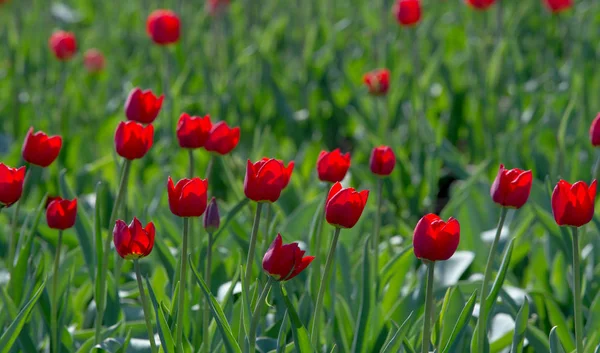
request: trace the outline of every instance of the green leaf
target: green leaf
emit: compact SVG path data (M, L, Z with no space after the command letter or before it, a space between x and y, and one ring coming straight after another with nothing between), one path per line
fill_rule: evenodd
M306 329L302 323L296 310L289 298L283 284L281 284L280 287L282 297L285 303L290 320L294 342L296 348L296 352L301 353L310 353L314 352L311 346L310 338Z
M522 352L523 347L523 343L528 322L529 314L529 302L526 296L523 303L517 315L515 322L515 326L513 338L512 343L511 353L518 353Z
M214 318L221 333L226 349L230 353L241 353L241 349L235 339L230 326L226 318L220 305L211 293L206 284L193 265L191 254L188 257L189 264L198 284L204 293L205 296L209 302Z
M116 353L121 350L122 346L121 342L113 338L108 338L99 344L93 347L92 352L103 352Z
M563 314L558 306L551 297L545 297L545 301L548 312L549 319L551 324L555 326L555 334L560 340L560 341L567 351L570 352L575 349L575 344L574 340L569 331L567 325L567 321Z
M371 296L372 286L370 285L371 281L370 275L371 271L371 267L369 255L370 251L370 237L366 237L365 243L363 249L362 283L362 287L359 316L358 317L358 324L356 325L352 347L352 352L359 353L363 351L363 346L367 329L367 325L369 318L371 306Z
M45 281L42 283L28 303L26 303L19 313L15 319L9 326L4 333L0 337L0 353L8 353L11 349L22 329L28 319L29 315L43 292L45 285Z
M470 321L477 297L477 290L475 290L467 302L462 310L450 337L442 353L448 353L453 351L460 340L459 339L462 334Z
M399 348L395 347L396 342L402 342L407 334L409 328L409 324L408 324L412 317L413 313L411 312L404 322L402 324L396 331L389 341L384 346L381 351L381 353L386 353L397 352Z
M565 353L565 352L559 340L557 328L557 326L554 326L551 330L549 336L550 353ZM571 351L570 349L569 352Z
M492 310L505 279L512 253L514 244L514 238L510 240L510 241L505 252L502 262L495 280L489 295L486 297L485 306L486 313L490 313Z
M165 318L162 310L159 306L159 303L157 302L155 294L149 281L147 277L145 278L148 289L149 294L154 308L159 336L161 341L161 348L164 353L175 352L174 347L174 343L169 326Z

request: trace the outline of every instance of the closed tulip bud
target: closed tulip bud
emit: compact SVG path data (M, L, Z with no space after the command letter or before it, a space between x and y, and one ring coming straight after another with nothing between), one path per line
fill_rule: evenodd
M367 87L370 94L378 96L382 96L388 93L389 87L390 73L388 69L381 69L373 71L366 73L363 77L363 82Z
M286 281L292 279L304 270L313 260L315 256L304 256L305 251L300 249L297 243L283 244L281 235L279 233L263 257L263 269L266 273L277 281Z
M26 136L22 149L22 156L26 162L42 167L47 167L55 161L59 154L62 146L62 138L59 136L49 136L45 133L41 131L34 133L33 127L31 127Z
M501 164L497 175L492 185L490 192L492 198L494 202L504 207L514 208L519 209L525 204L529 197L532 185L532 174L530 170L526 171L519 169L505 169L503 164Z
M155 226L151 221L144 228L138 219L135 216L129 226L123 220L117 220L113 230L113 240L117 253L123 258L127 260L135 260L149 255L153 248L155 237Z
M46 210L46 217L48 226L53 229L61 230L65 230L70 228L74 226L76 220L77 208L77 199L71 200L62 199L58 198L51 202L48 206Z
M240 128L238 127L230 128L225 122L221 121L212 126L209 137L203 147L208 151L217 153L221 155L225 155L229 153L238 145L240 138Z
M560 226L569 226L580 227L590 222L593 219L596 194L596 180L593 181L589 187L584 181L578 181L572 185L564 180L560 180L554 189L551 200L553 214L556 222Z
M353 188L343 188L341 184L338 182L333 185L328 194L325 209L325 217L328 223L339 228L353 228L360 218L368 200L369 191L365 190L358 192Z
M593 121L590 127L589 133L591 144L596 147L600 146L600 112Z
M220 225L220 217L217 202L215 197L213 197L207 207L206 211L204 215L204 226L205 230L209 233L213 233L217 231Z
M173 11L161 9L152 12L147 19L146 28L149 36L157 45L166 45L176 43L180 37L180 19Z
M387 176L391 174L394 168L396 163L396 159L395 155L393 151L390 147L386 146L381 146L373 149L371 154L370 161L370 168L373 174L381 176Z
M104 69L105 63L105 59L103 55L99 50L95 49L89 49L84 55L84 65L87 71L91 73L96 73L100 72Z
M14 168L9 167L3 163L0 163L0 209L9 207L18 201L22 195L24 182L26 171L26 167Z
M335 149L333 152L321 151L317 161L317 168L318 176L321 181L335 183L343 180L351 164L349 153L342 154L339 149Z
M417 258L432 261L448 260L456 251L460 240L460 224L455 218L450 218L446 223L438 216L434 214L428 214L421 218L414 229L413 242L414 253Z
M570 9L573 5L573 1L571 0L543 0L547 8L553 13L557 13Z
M167 185L168 187L168 197L170 209L173 214L180 217L200 217L205 211L207 207L207 199L208 181L205 179L195 178L189 179L185 178L180 180L174 185L172 178L169 176Z
M398 0L395 5L393 10L396 18L399 24L403 26L411 26L415 25L420 21L421 17L421 7L420 0Z
M203 118L195 116L191 116L186 113L182 113L179 119L176 132L180 147L192 149L203 147L208 139L212 128L212 124L209 115L207 115Z
M128 120L138 122L144 124L151 124L155 120L159 113L163 103L164 95L158 97L150 90L143 91L139 88L134 88L130 93L125 103L125 113Z
M73 33L64 31L55 31L51 36L49 40L49 45L52 52L57 59L61 61L66 61L72 58L75 54L77 50L77 45L75 37Z
M134 121L128 121L126 122L120 122L115 133L115 145L117 153L122 157L129 160L139 159L145 156L153 144L154 129L151 124L145 127L141 124Z
M494 4L496 0L464 0L467 4L475 9L480 10L485 10Z
M280 160L264 158L253 164L249 159L247 162L247 168L244 183L244 190L246 197L257 202L276 202L280 196L282 190L286 187L289 182L294 165L293 161L289 163L286 168Z

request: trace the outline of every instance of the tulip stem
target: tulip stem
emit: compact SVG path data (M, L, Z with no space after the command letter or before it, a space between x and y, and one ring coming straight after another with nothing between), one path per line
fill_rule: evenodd
M488 283L492 274L492 270L494 261L494 256L496 252L499 240L506 217L508 209L509 208L503 207L497 227L495 236L490 249L485 270L481 289L480 300L480 307L478 325L478 352L483 353L484 351L485 338L487 333L487 311L485 308L485 302L488 292Z
M105 308L106 294L106 279L108 268L108 263L111 240L114 238L111 235L107 236L103 245L103 252L102 261L97 264L101 267L100 278L96 278L100 285L99 297L95 298L96 302L96 307L95 338L95 343L99 344L101 340L101 330ZM119 208L122 201L130 170L131 162L130 160L125 159L122 166L121 178L109 221L109 228L115 223Z
M250 279L252 272L252 267L255 255L255 251L259 226L262 207L263 204L259 202L257 205L256 211L253 223L253 226L251 234L248 255L246 265L245 273L244 277L245 283L248 289L250 288Z
M325 215L325 210L328 196L328 192L325 193L325 198L322 204L321 203L322 209L320 207L317 212L320 212L317 225L316 233L314 234L315 242L314 249L316 249L316 254L311 270L313 274L311 275L315 277L315 281L318 280L318 276L321 272L321 249L322 237ZM315 282L315 285L319 282ZM318 291L318 288L315 289Z
M273 281L273 277L269 276L269 278L265 286L262 291L258 300L256 303L254 311L251 320L251 322L248 341L249 341L249 353L254 353L256 344L256 333L259 321L262 311L264 304L272 286Z
M426 295L425 300L425 309L423 323L422 350L421 348L421 353L429 353L429 349L431 332L431 319L433 311L434 305L433 289L434 281L434 274L435 262L433 261L424 260L428 270L427 275Z
M583 347L583 320L582 309L581 286L581 279L579 247L578 228L574 226L573 230L572 243L573 266L574 282L573 294L574 296L574 318L575 326L576 348L576 352L580 353L584 352Z
M211 344L209 336L210 334L209 330L210 318L210 314L209 303L207 297L204 300L203 327L203 342L204 352L209 353L210 351L210 344ZM209 231L208 236L208 241L206 257L205 276L206 284L210 291L211 284L212 264L213 233Z
M181 263L179 281L179 286L178 305L177 314L176 337L176 350L179 351L183 347L182 343L183 321L183 317L185 297L185 288L187 263L185 260L187 256L188 237L189 225L189 218L184 216L183 221L183 235L181 255Z
M376 213L374 221L374 236L372 239L372 248L374 255L373 270L374 268L374 277L376 280L376 298L379 293L379 254L380 234L381 218L382 198L383 182L383 178L379 177L377 183L377 206Z
M140 297L142 304L145 321L149 339L151 347L151 352L156 353L158 352L155 341L153 328L151 320L151 314L149 304L145 294L144 286L143 286L141 273L138 259L134 259L134 264L136 275L137 282L139 290Z
M18 230L17 232L18 225L18 221L20 210L21 204L25 201L22 199L16 202L16 204L11 223L11 236L9 239L9 252L7 261L8 261L7 268L8 266L9 271L12 270L15 256L18 236ZM26 167L24 179L22 187L24 193L26 189L27 182L31 173L30 170L34 166L29 164Z
M341 228L336 227L327 257L324 271L323 276L320 283L319 290L311 324L311 339L313 347L316 347L318 342L320 312L321 314L322 309L324 293L327 281L329 276L331 272L332 264L335 256L335 252L338 240L340 234ZM331 291L330 296L334 297L335 293Z
M59 229L54 262L53 271L51 302L51 322L52 344L54 353L59 353L60 347L58 328L58 287L59 283L58 279L61 249L62 243L63 231Z
M189 149L188 151L189 163L189 177L192 178L194 177L195 170L194 161L193 149Z
M214 162L214 157L211 153L209 161L206 168L205 175L205 179L209 179L212 171L212 169Z

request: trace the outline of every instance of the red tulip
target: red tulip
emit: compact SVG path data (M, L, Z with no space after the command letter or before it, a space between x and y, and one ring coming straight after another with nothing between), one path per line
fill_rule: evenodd
M589 134L592 145L596 147L600 145L600 112L593 121L590 127Z
M421 9L420 0L398 0L395 5L393 11L399 24L405 26L409 26L416 25L420 21L421 17Z
M388 69L379 69L366 73L363 77L363 82L367 87L370 94L380 96L385 95L389 89L389 85L390 73Z
M69 200L58 198L49 204L46 210L46 216L47 222L49 227L53 229L63 230L68 229L74 226L76 220L77 208L77 199Z
M150 124L155 120L159 113L163 103L164 95L158 97L150 90L143 91L139 88L134 88L130 93L125 103L125 113L129 121L136 121L145 124Z
M89 49L84 55L84 65L88 72L92 73L96 73L102 71L105 65L105 59L103 55L99 50L95 49Z
M209 137L212 126L209 115L204 116L203 118L196 116L191 116L186 113L182 113L179 119L177 127L177 136L180 147L193 149L203 147Z
M178 181L175 186L172 179L170 176L168 179L168 196L170 209L173 214L180 217L200 217L205 211L207 207L207 199L208 181L197 177L190 179L185 178Z
M0 209L9 207L18 201L22 195L23 187L26 171L26 167L14 168L9 167L3 163L0 163Z
M488 8L494 4L496 0L465 0L466 3L472 7L478 10L484 10Z
M326 201L325 214L327 222L339 228L352 228L358 221L366 205L368 199L369 191L365 190L358 192L353 188L342 188L342 185L337 181L330 190Z
M149 255L153 248L155 236L155 226L151 221L144 228L138 219L135 216L129 226L123 220L117 220L113 230L113 240L116 250L121 257L127 260L135 260Z
M532 185L532 174L530 170L526 171L519 169L505 169L501 163L497 176L492 185L490 192L492 198L494 202L502 206L519 209L525 204L529 197Z
M42 167L47 167L55 161L62 147L62 138L59 136L49 136L41 131L34 133L33 127L31 127L26 136L22 149L22 155L25 161L32 164Z
M161 9L152 12L147 19L146 28L148 34L155 43L159 45L166 45L175 43L179 40L180 34L180 19L173 11Z
M370 161L370 168L373 174L381 176L386 176L390 174L393 170L395 166L396 162L396 158L394 152L390 147L386 146L381 146L373 149L371 154Z
M340 149L336 149L333 152L321 151L317 161L317 170L319 179L322 181L334 183L343 180L350 166L350 153L341 154Z
M299 248L298 243L282 244L282 238L279 233L264 256L262 264L265 272L276 280L279 281L286 281L292 279L305 269L313 260L315 256L304 256L305 252Z
M47 210L49 205L54 201L59 200L59 201L63 199L62 198L58 196L47 196L46 199L45 205L45 209Z
M246 197L257 202L276 202L280 196L281 192L288 184L295 163L291 162L286 169L280 160L264 158L253 164L249 159L247 162L247 168L244 183L244 190Z
M145 127L141 124L134 121L128 121L126 122L120 122L115 133L115 144L117 153L122 157L129 160L138 159L142 158L150 149L153 143L154 129L152 125L149 125Z
M222 155L228 154L230 152L238 145L240 138L240 128L238 127L230 128L225 122L221 121L213 125L209 136L204 146L205 149L210 152L215 152Z
M77 46L75 37L73 33L64 31L60 30L62 31L57 31L52 34L49 40L49 45L54 55L58 60L62 61L66 61L73 57L77 50Z
M421 218L414 229L413 240L413 244L414 252L417 258L432 261L448 260L455 252L459 244L460 238L460 224L455 218L450 218L446 223L438 216L434 214L428 214Z
M544 0L544 3L549 10L554 13L558 13L569 9L573 6L573 4L572 0Z
M560 180L554 189L552 196L552 210L556 223L560 226L564 225L578 227L582 226L588 223L592 220L594 213L594 209L596 194L596 180L593 181L589 187L584 181L578 181L572 185L564 180Z
M204 215L203 223L205 230L209 233L214 233L219 228L220 224L220 218L218 206L215 197L213 197L207 207L206 211Z

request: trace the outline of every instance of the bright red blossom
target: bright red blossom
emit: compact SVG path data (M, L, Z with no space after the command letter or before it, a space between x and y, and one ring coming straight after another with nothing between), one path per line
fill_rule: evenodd
M484 10L488 8L494 4L496 0L465 0L466 3L472 7L478 10Z
M26 162L42 167L47 167L54 162L60 152L62 145L62 138L59 136L48 136L45 132L39 131L34 133L33 127L31 127L26 136L22 149L22 156Z
M173 11L169 10L160 9L152 12L147 19L146 28L149 36L157 45L166 45L176 43L180 37L180 19Z
M379 69L366 73L363 77L363 82L367 87L370 94L379 96L387 93L389 89L389 85L390 73L388 69Z
M594 209L596 194L596 180L593 181L589 187L584 181L578 181L572 185L564 180L560 180L557 184L552 194L552 210L556 223L560 226L564 225L569 226L580 227L588 223L592 220L594 213Z
M77 46L75 37L73 33L59 30L52 34L49 40L49 45L54 55L58 60L62 61L66 61L73 57L77 50Z
M286 281L292 279L305 269L313 260L315 256L304 256L305 251L300 249L297 243L283 244L281 235L279 233L264 256L262 264L265 272L276 280L279 281Z
M74 226L76 220L77 208L77 199L69 200L57 198L49 204L46 210L46 217L49 228L60 230L65 230L70 228Z
M22 195L23 187L26 171L26 167L14 168L9 167L3 163L0 163L0 208L10 207L10 206L18 201Z
M96 73L102 71L105 65L105 59L103 55L99 50L95 49L90 49L85 52L84 57L84 65L88 72L92 73Z
M169 204L170 209L173 214L180 217L200 217L205 211L207 207L207 200L208 180L196 177L191 179L183 178L174 185L172 178L170 176L167 183Z
M222 155L228 154L230 152L238 145L240 138L240 128L238 127L230 128L225 122L221 121L213 125L208 138L204 146L205 149L210 152L215 152Z
M139 88L134 88L130 93L125 103L125 113L129 121L136 121L145 124L150 124L155 120L159 113L164 99L164 94L158 97L150 90L143 91Z
M154 129L152 125L149 125L145 127L141 124L134 121L129 121L125 122L120 122L115 133L115 144L117 153L122 157L129 160L140 159L149 151L153 143Z
M428 214L421 218L414 229L413 240L413 244L414 252L417 258L432 261L448 260L455 252L459 244L460 238L460 224L455 218L450 218L446 223L438 216L434 214Z
M329 191L325 208L325 214L327 222L336 227L341 228L352 228L358 221L366 205L368 199L369 191L365 190L358 192L353 188L343 188L340 182L336 182Z
M390 147L386 146L381 146L373 149L371 154L370 161L370 168L372 173L381 176L386 176L390 174L393 170L395 166L396 162L396 158L394 152Z
M494 202L502 206L519 209L525 204L529 197L532 185L532 173L530 170L526 171L519 169L505 169L503 164L501 164L497 175L492 185L490 192L492 198Z
M592 145L596 147L600 146L600 112L593 121L590 127L589 134Z
M573 6L573 1L571 0L543 0L544 3L549 10L554 13L558 13L569 9Z
M289 182L294 165L293 161L288 164L286 168L280 160L264 158L253 164L249 159L247 162L247 168L244 183L244 190L246 197L257 202L276 202L280 196L282 190L286 187Z
M209 115L203 116L205 117L191 116L186 113L182 113L179 119L176 132L177 132L177 136L180 147L193 149L203 147L209 137L212 126Z
M155 237L155 226L151 221L144 228L138 219L135 216L129 226L123 220L117 220L113 230L113 240L116 250L121 257L127 260L133 260L148 256L151 252L153 248Z
M415 25L420 21L421 17L421 7L420 0L398 0L395 5L393 11L396 18L400 25L406 26L410 26Z
M317 168L318 176L321 181L335 183L343 180L350 166L350 154L348 153L342 154L339 149L335 149L333 152L321 151L317 161Z

